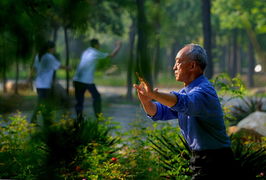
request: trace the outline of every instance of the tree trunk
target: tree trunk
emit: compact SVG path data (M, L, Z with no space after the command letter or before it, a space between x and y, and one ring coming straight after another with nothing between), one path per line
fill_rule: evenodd
M238 45L237 52L237 74L240 74L241 76L242 72L242 59L243 61L242 53L243 55L242 48L239 46Z
M225 62L226 62L226 72L230 75L231 71L231 67L230 64L231 66L232 52L231 54L232 49L232 45L231 40L232 42L230 35L228 39L227 51L226 58L227 58Z
M144 6L144 0L136 0L137 6L137 16L138 38L137 57L137 69L141 76L142 76L149 82L151 86L153 86L151 74L151 66L150 59L148 55L148 30Z
M53 31L53 42L56 43L58 35L58 32L57 34L58 30L58 27L56 26L54 26Z
M231 53L232 53L230 64L230 77L232 78L236 76L237 66L237 30L235 30L237 29L233 30L232 43L232 49Z
M6 83L7 83L6 69L6 63L4 59L4 65L5 63L4 68L2 73L3 79L3 92L6 93L7 93Z
M70 66L69 65L69 47L68 38L67 27L64 27L64 31L65 43L66 59L66 67ZM69 72L70 71L66 70L66 92L69 96L69 78L70 80Z
M17 56L16 61L16 69L15 82L15 92L13 93L18 94L18 88L19 74L19 61Z
M203 27L204 43L204 47L206 50L208 57L208 65L205 72L207 78L212 78L213 74L213 70L212 55L211 48L212 50L211 33L212 35L211 26L211 12L210 14L211 6L211 1L209 0L202 0L202 17Z
M2 39L3 44L2 49L3 47L3 56L1 57L2 59L3 65L2 63L3 72L2 70L3 85L3 92L6 93L7 93L6 83L7 83L6 68L7 68L6 55L6 46L5 42L6 44L5 38Z
M222 52L223 52L219 58L220 59L219 63L220 61L219 65L220 64L218 72L223 73L226 71L226 64L225 66L226 62L226 56L227 58L226 54L227 54L226 46L222 46L221 48Z
M249 41L249 45L248 58L248 71L247 75L248 85L249 88L254 87L254 77L253 79L254 71L255 64L254 51L253 46L251 42L252 41Z
M132 23L130 28L129 37L129 58L127 70L127 98L128 100L132 100L132 85L133 85L132 81L132 77L134 62L133 64L134 56L134 47L136 31L136 20L133 16L132 19Z
M155 0L156 14L154 21L155 21L155 52L153 58L153 79L154 85L157 81L161 66L160 59L160 0Z

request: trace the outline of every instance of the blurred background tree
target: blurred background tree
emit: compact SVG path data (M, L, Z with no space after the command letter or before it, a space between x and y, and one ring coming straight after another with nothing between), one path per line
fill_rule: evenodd
M3 85L3 92L7 91L5 84L10 79L15 80L16 84L26 78L35 55L44 40L52 40L56 42L60 60L65 59L63 64L72 66L74 70L78 63L82 51L89 46L89 40L95 37L101 40L102 50L109 51L114 41L121 39L124 45L112 64L116 65L123 76L123 85L127 85L127 97L132 99L132 85L135 80L134 72L138 71L150 82L154 85L166 84L173 80L172 67L174 63L176 52L187 43L197 43L205 47L209 56L209 65L205 75L209 78L221 72L226 72L233 78L239 73L250 88L259 85L252 77L265 73L265 56L266 46L265 42L266 32L266 22L265 17L266 13L265 0L244 1L206 0L199 1L187 0L170 0L166 1L154 0L139 1L135 0L47 0L30 0L26 1L2 0L0 4L1 11L0 16L0 57L1 65L0 69ZM65 79L65 86L68 93L73 72L58 73L59 79ZM260 73L254 72L255 66ZM18 94L18 87L13 91ZM102 69L102 75L107 69Z

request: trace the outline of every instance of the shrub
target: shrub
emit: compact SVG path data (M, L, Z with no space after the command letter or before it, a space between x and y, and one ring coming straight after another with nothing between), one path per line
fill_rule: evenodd
M191 156L191 152L189 146L181 135L178 128L173 126L167 123L166 125L159 129L157 129L149 133L148 141L151 143L151 146L158 156L158 161L161 168L161 176L166 178L177 179L183 180L191 178L191 171L189 168L189 161Z
M147 139L149 133L154 131L153 129L144 125L144 120L140 118L135 120L131 125L131 129L121 136L123 136L122 148L119 152L119 162L126 167L125 171L127 174L127 179L141 179L154 180L161 179L160 174L162 169L159 165L159 161L158 156L153 150L150 143Z
M232 149L234 153L237 164L240 167L239 176L243 177L243 179L265 179L266 167L266 158L265 139L260 143L256 143L248 141L243 141L241 136L233 135L235 136L231 136L232 145Z
M12 116L7 119L7 123L3 123L0 128L0 178L7 178L30 179L35 179L40 172L42 161L44 158L45 153L40 149L43 145L41 142L31 141L31 136L35 130L35 126L27 122L26 117L19 114Z
M74 123L74 120L67 117L62 117L62 119L58 120L53 119L43 125L36 126L27 122L26 118L19 113L18 115L12 116L7 120L7 123L1 125L0 130L0 178L36 179L63 179L61 178L75 179L77 175L76 167L86 164L84 158L90 162L92 162L94 155L98 153L97 157L105 156L108 160L104 164L105 169L120 169L119 164L113 164L109 160L115 155L111 155L119 149L115 145L119 142L119 138L114 138L109 135L111 128L106 125L106 120L103 118L96 121L96 120L89 119L83 123L78 125ZM95 166L90 166L88 172L100 172L99 167ZM103 162L100 160L99 164Z
M50 127L43 127L46 128L42 131L42 135L44 138L44 142L47 146L46 152L48 153L47 160L45 167L47 167L45 174L41 175L42 176L46 175L46 179L55 179L66 176L64 174L71 174L75 178L75 167L80 165L83 161L84 156L79 152L80 148L85 146L88 151L81 151L86 154L94 151L95 147L93 144L98 144L103 147L111 147L117 143L118 143L119 139L113 138L109 135L111 128L106 126L104 116L100 119L95 120L93 119L87 119L80 124L74 123L74 119L63 119L57 123L52 124ZM116 152L116 149L112 147L112 152Z
M80 178L90 179L94 180L95 179L124 179L128 176L127 175L125 166L120 163L120 159L118 154L114 152L115 147L111 146L107 146L96 143L92 143L87 146L81 147L79 148L79 152L77 157L78 159L82 159L82 161L77 161L80 163L76 167L77 174L74 179ZM93 147L93 150L90 149Z

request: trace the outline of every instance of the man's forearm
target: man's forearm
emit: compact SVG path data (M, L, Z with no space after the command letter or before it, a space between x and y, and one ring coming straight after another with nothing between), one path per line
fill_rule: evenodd
M153 91L151 95L151 98L164 105L170 107L174 106L177 102L178 100L176 95L169 93L165 93L154 91Z
M152 101L148 101L146 102L141 102L143 107L145 111L148 115L153 116L157 113L157 109L156 104L155 105Z
M112 57L113 57L117 54L120 49L120 45L117 45L109 56Z

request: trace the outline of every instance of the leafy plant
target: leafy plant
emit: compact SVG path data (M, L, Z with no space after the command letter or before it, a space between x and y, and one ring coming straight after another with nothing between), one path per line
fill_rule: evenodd
M244 84L239 77L231 78L228 74L224 73L221 73L213 79L211 81L213 85L217 91L219 97L224 113L224 119L227 120L235 119L234 115L232 113L231 115L231 110L232 106L226 104L228 103L228 102L238 98L243 98L244 95L246 90Z
M160 157L161 165L164 169L165 171L162 175L166 177L169 177L173 179L190 179L191 173L191 172L189 168L189 162L191 155L191 151L188 145L183 137L178 134L178 139L174 141L162 134L158 135L152 135L147 139L153 144L152 148L158 153Z
M213 85L218 92L218 93L221 98L220 100L227 101L229 101L235 98L242 97L245 93L246 89L244 84L243 82L238 76L234 78L231 78L228 74L224 73L221 73L213 79L210 81L214 84ZM226 96L230 96L230 98L226 98Z
M79 148L78 159L82 159L79 164L75 168L77 172L76 176L72 176L76 179L78 178L95 179L124 179L126 178L128 174L126 172L127 167L122 164L121 163L119 154L115 153L113 150L117 148L113 146L107 146L96 143L91 143L86 146L82 147ZM91 152L91 147L93 147L93 149ZM66 176L69 177L69 175Z
M18 115L10 116L8 120L0 126L0 178L38 179L62 179L67 174L71 176L67 176L69 180L73 174L75 178L75 167L83 163L83 157L87 157L88 154L91 154L101 147L106 150L98 151L100 156L105 156L101 153L105 153L109 154L108 158L111 159L112 154L120 148L114 146L119 142L119 138L114 138L109 135L109 133L112 128L104 117L98 120L88 119L81 124L77 125L74 120L66 116L59 120L53 119L49 119L49 123L43 123L43 125L36 125L28 123L25 117L19 113ZM82 148L86 146L86 151L79 152ZM89 168L96 168L96 166L88 167ZM54 118L54 116L49 116L50 118ZM98 144L97 148L94 144Z
M152 150L151 143L147 140L148 134L154 132L154 128L144 125L145 120L141 118L136 118L130 125L131 129L123 134L121 134L122 138L122 147L118 154L119 162L126 167L125 171L127 174L127 179L138 179L157 180L161 179L160 174L162 169L159 165L158 155Z
M45 154L42 150L43 144L38 141L31 141L31 136L35 131L35 126L27 122L26 117L21 115L21 113L9 117L5 122L1 124L0 129L0 178L31 179L35 179L40 172L41 168L42 161L44 160Z
M79 165L83 161L82 156L78 151L81 147L86 146L88 152L92 152L95 148L92 144L96 143L101 145L105 147L110 147L119 142L119 138L112 138L109 134L111 127L105 126L105 121L104 117L97 120L92 119L88 119L84 121L80 124L74 123L74 119L63 119L57 123L54 123L42 130L41 135L43 136L44 142L47 146L46 152L48 153L46 165L47 168L45 174L40 176L46 176L46 178L58 178L62 176L62 174L71 174L75 168L75 166ZM117 150L113 148L111 152L115 152Z
M243 142L241 137L234 135L236 136L231 136L232 144L232 149L234 153L236 161L240 171L239 172L239 176L243 177L243 179L265 179L266 167L266 151L265 146L262 145L265 144L265 140L261 143L257 143L247 142L249 143Z

